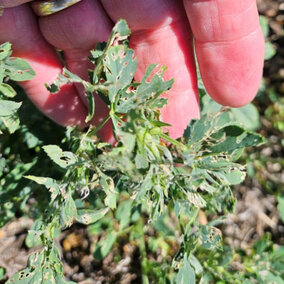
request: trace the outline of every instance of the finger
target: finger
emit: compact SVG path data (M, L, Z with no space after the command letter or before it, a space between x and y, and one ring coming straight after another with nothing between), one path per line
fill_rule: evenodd
M256 4L256 0L240 0L236 1L228 0L213 0L209 1L199 0L184 0L184 5L194 34L196 51L202 77L207 90L214 100L221 104L236 107L242 106L250 102L256 94L261 80L264 55L264 39L260 28Z
M60 92L55 95L51 95L45 88L44 83L52 83L61 71L62 67L56 53L54 51L41 36L38 29L36 19L28 6L23 5L15 8L11 8L5 9L2 17L0 17L0 42L4 42L8 41L12 43L13 49L13 56L21 57L29 62L37 74L34 79L21 83L27 94L37 107L52 119L62 125L76 125L83 126L87 111L77 95L73 85L66 85Z
M107 41L107 40L112 28L112 23L105 13L99 2L92 0L83 0L83 1L73 6L52 15L40 18L39 21L41 31L47 41L55 47L64 51L66 66L69 70L84 79L88 81L88 68L91 68L88 58L90 50L94 48L99 41ZM99 97L95 96L96 109L95 110L95 116L93 122L96 125L104 119L109 111L107 107ZM112 134L111 124L110 123L100 131L100 136L105 140L109 140ZM82 85L76 85L80 95L87 107L88 104Z
M0 6L4 8L8 8L15 7L28 2L32 1L34 0L0 0Z
M111 0L101 0L107 12L114 22L123 17L127 20L132 30L132 35L130 39L130 45L133 47L138 58L138 70L136 76L137 79L141 79L146 68L151 63L157 63L165 65L169 68L165 74L165 79L175 78L175 82L173 87L168 94L164 95L168 98L168 105L162 109L162 119L173 126L169 128L170 135L175 138L182 136L184 131L188 124L190 119L199 117L199 102L197 92L196 74L192 46L192 37L190 28L183 8L180 1L172 0L123 0L119 1Z

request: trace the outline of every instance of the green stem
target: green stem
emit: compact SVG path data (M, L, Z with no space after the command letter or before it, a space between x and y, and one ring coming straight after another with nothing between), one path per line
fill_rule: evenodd
M95 129L90 132L89 131L89 135L94 135L108 122L111 117L110 116L109 114Z
M142 276L142 284L149 284L149 280L147 274L147 255L145 242L144 237L144 225L142 219L141 219L139 223L137 225L137 231L139 232L140 236L138 240L138 245L141 255L142 260L141 264Z
M161 135L160 133L160 137L170 143L178 147L180 147L184 148L186 146L184 145L178 141L174 139L173 139L166 134L162 133Z

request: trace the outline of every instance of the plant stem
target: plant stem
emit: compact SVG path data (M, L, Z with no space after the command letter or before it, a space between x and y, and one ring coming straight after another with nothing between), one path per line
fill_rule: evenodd
M108 115L96 128L89 133L89 135L94 135L108 122L110 118L110 115Z
M139 234L138 245L141 255L142 261L141 261L142 279L142 284L149 284L149 280L147 274L147 258L146 247L144 237L144 229L143 231L144 225L142 219L141 219L139 223L137 225L137 231Z

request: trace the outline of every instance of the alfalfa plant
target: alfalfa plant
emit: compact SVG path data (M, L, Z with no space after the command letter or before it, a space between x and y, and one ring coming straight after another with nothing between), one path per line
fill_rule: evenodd
M137 60L128 45L130 30L125 20L120 20L115 26L107 43L101 43L92 51L90 59L96 67L90 73L90 81L85 81L65 69L56 82L48 87L50 91L56 93L61 86L69 82L82 84L85 88L89 104L89 113L86 120L90 122L96 110L93 95L95 91L107 104L110 112L100 125L92 125L85 131L80 131L74 128L67 128L64 144L68 151L63 150L59 145L42 145L43 152L62 170L59 179L48 175L48 169L44 170L46 176L29 175L29 168L22 170L26 180L47 189L49 197L36 213L34 223L28 234L26 242L28 246L41 246L40 250L30 256L26 269L11 277L6 283L71 283L64 278L60 252L55 242L61 231L77 222L87 225L109 218L115 221L119 226L110 226L106 232L106 237L103 242L96 244L95 258L102 259L107 255L121 234L125 234L139 247L140 255L142 283L208 283L216 278L226 281L239 281L222 267L229 264L233 254L223 243L221 231L217 227L228 213L233 212L235 201L230 186L241 183L245 177L245 166L236 162L245 148L261 144L265 141L262 136L247 130L242 126L230 119L230 110L224 108L217 112L203 115L201 119L192 121L182 138L173 140L164 129L169 125L161 121L160 110L168 101L160 96L171 88L174 80L164 81L163 76L166 67L153 64L148 67L141 82L134 81L134 76L137 66ZM169 233L179 247L171 261L165 259L162 270L148 256L149 249L145 239L148 228L154 227L158 230L157 222L171 222L165 225L172 228ZM15 95L10 86L1 83L0 117L11 132L9 121L15 117L16 111L20 104L4 99L5 95L9 97ZM1 82L7 77L13 80L20 79L12 75L11 67L10 52L10 44L1 45ZM116 145L100 141L95 134L111 119ZM6 188L4 182L0 192L0 200L16 202L15 192ZM28 79L33 75L29 67L17 66ZM211 217L209 222L201 224L198 217L201 213ZM1 204L2 219L9 220L5 213L5 205ZM25 196L26 200L35 193L31 191Z

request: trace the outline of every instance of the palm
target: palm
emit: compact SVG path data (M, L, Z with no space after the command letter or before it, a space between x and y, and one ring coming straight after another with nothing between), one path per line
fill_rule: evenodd
M0 42L9 41L13 44L15 55L23 57L30 61L37 73L36 79L24 84L27 94L39 108L57 122L64 125L75 124L83 125L87 109L80 86L68 86L55 96L50 95L44 88L43 83L52 81L60 71L62 67L53 48L63 49L65 55L67 68L85 78L88 65L86 60L89 51L99 41L106 40L115 21L125 17L133 31L130 44L134 48L139 61L136 77L140 78L149 63L160 63L168 66L166 78L175 78L174 87L168 95L169 105L162 110L163 120L173 125L169 130L173 137L181 136L190 119L199 117L199 104L197 90L196 75L192 44L193 33L195 40L196 52L203 80L209 93L216 101L225 105L240 106L252 100L255 95L261 78L264 48L263 38L259 25L255 0L214 0L210 1L198 0L184 0L184 2L175 0L122 0L118 1L108 0L85 0L56 14L41 18L37 21L28 4L6 9L0 20ZM106 108L98 98L95 122L101 121L106 112ZM30 0L0 0L0 4L12 6ZM109 139L111 131L109 126L101 132L102 139Z

